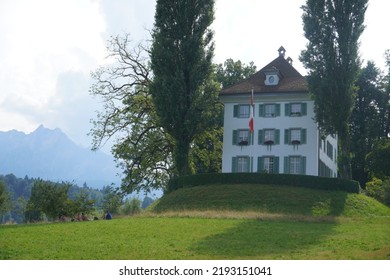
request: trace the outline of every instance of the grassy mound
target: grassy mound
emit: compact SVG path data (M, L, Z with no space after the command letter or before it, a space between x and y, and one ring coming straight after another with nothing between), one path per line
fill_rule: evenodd
M177 212L186 211L207 211L211 210L224 211L246 211L268 213L276 213L294 215L329 216L390 216L390 208L363 194L350 193L339 191L316 190L298 187L267 185L238 184L234 185L210 185L179 189L164 196L153 205L150 210L157 213L173 211Z
M140 259L144 260L169 259L217 259L343 259L390 259L390 208L364 195L337 191L325 191L287 186L253 185L248 184L228 185L219 184L180 189L164 196L151 207L150 212L136 216L86 222L14 225L0 226L0 259L70 259L125 260Z

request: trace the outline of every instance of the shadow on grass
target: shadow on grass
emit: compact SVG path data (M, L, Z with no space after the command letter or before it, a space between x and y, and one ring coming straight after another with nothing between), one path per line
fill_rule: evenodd
M222 233L210 236L195 244L191 249L200 255L203 255L210 259L302 259L307 258L309 248L314 245L318 244L319 240L332 234L333 230L336 225L336 221L320 222L277 221L246 220L237 226Z

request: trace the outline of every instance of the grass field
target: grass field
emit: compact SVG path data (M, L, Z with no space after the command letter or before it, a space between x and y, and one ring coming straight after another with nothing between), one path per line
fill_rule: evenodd
M163 198L153 206L151 210L139 216L118 218L108 221L103 220L86 222L24 225L9 225L0 227L0 259L104 259L168 259L172 260L177 259L390 259L390 209L383 205L363 195L311 190L287 187L253 186L243 186L209 186L179 190Z

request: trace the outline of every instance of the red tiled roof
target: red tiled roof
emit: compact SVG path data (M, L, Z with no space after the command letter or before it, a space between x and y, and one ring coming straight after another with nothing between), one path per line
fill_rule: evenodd
M263 68L250 77L236 84L229 87L225 88L220 92L220 96L226 96L236 94L247 94L251 92L253 87L254 93L275 93L304 92L308 92L308 88L306 79L282 56L279 56ZM265 72L273 68L279 69L280 77L280 82L276 85L265 85Z

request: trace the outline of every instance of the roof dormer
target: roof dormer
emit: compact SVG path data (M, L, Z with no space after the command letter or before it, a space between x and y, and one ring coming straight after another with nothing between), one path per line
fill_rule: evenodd
M280 72L277 68L273 67L272 68L264 70L265 78L264 84L267 86L273 86L278 85L281 77Z

